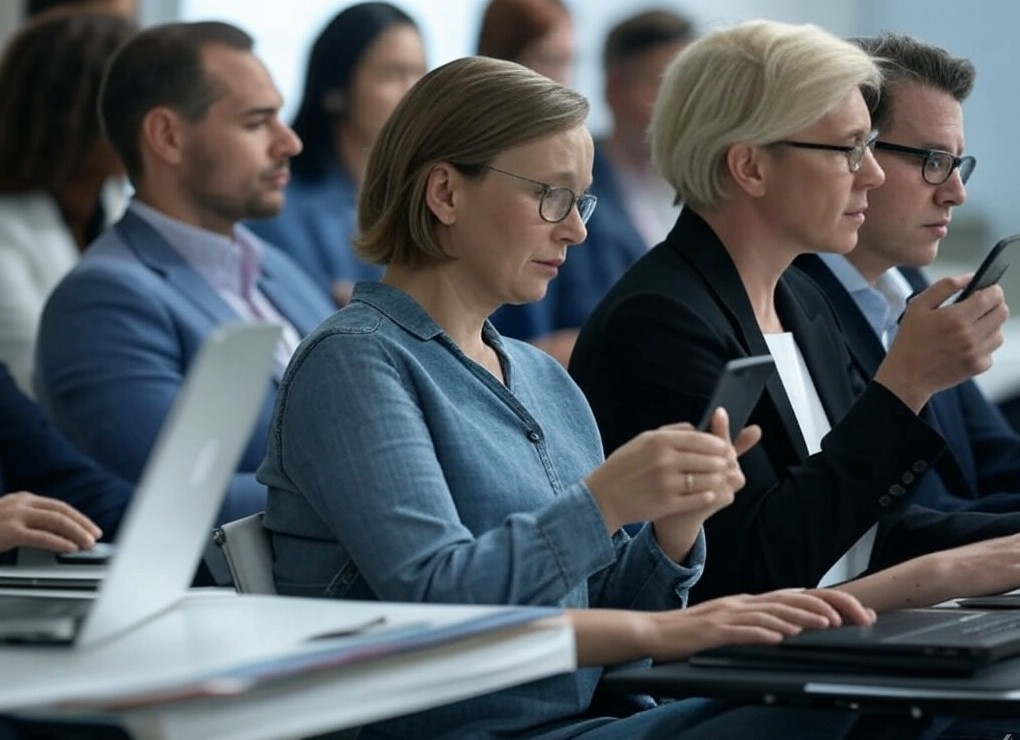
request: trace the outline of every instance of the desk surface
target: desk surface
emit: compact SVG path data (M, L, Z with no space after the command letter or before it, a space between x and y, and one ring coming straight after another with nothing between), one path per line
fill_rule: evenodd
M291 653L313 636L383 615L389 627L414 624L447 625L501 610L497 608L352 602L227 594L191 595L172 610L118 638L91 648L0 646L0 664L9 680L0 683L0 711L47 717L113 714L140 738L268 738L295 737L362 724L474 696L575 668L573 633L563 622L460 641L444 646L267 682L244 691L224 691L223 695L181 696L169 701L126 703L122 701L247 663Z

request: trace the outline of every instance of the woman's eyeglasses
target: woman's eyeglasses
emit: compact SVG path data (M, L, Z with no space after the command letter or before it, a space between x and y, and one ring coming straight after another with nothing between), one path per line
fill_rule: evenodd
M851 146L807 142L787 140L776 142L778 144L804 149L843 152L846 156L850 173L856 173L860 169L866 149L875 149L878 135L878 130L872 130L865 139Z
M480 165L486 169L533 184L541 188L541 198L539 204L539 215L545 221L551 223L558 223L566 219L572 209L576 204L582 223L586 223L591 216L597 203L597 196L590 193L575 194L570 188L554 186L488 165Z

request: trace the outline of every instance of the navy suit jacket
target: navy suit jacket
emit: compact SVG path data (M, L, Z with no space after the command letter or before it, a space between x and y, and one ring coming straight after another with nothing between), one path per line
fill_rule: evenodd
M216 325L241 320L216 292L147 222L129 210L122 220L89 246L80 262L57 287L44 308L37 347L37 392L48 415L73 443L107 469L136 482L170 406L203 340ZM258 287L303 336L335 310L326 297L288 256L265 243ZM233 519L263 509L266 489L253 476L265 453L267 432L276 394L275 381L268 389L258 421L228 490L220 521Z
M491 320L501 334L528 341L562 329L575 329L581 326L605 294L634 261L646 252L645 242L634 225L626 209L618 180L612 165L601 144L596 142L593 166L593 183L590 191L598 197L598 204L587 225L587 237L582 244L571 247L556 279L550 283L545 297L540 301L519 305L505 305L494 313Z
M948 453L933 470L925 475L913 500L917 503L942 511L965 510L999 513L1020 511L1020 438L998 409L986 399L973 381L967 381L933 396L929 404L929 420L948 442ZM872 378L885 356L885 349L852 297L822 260L814 255L803 255L794 264L809 275L826 294L839 318L847 344L862 373ZM904 268L900 271L916 291L928 286L922 273L915 269Z
M53 428L38 405L22 393L5 367L0 363L0 493L26 491L63 500L89 516L103 531L103 540L114 539L133 488L125 481L104 471L75 448Z

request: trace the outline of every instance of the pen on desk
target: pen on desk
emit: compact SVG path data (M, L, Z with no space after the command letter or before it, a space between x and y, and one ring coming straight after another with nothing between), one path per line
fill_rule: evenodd
M344 637L364 633L387 622L385 615L380 615L354 625L346 626L336 630L329 630L322 632L313 634L305 638L307 641L324 640L340 637Z

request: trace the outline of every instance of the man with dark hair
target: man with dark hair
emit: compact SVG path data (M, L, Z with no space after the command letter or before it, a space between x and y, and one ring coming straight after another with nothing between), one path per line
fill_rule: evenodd
M493 321L503 334L533 341L566 364L579 329L598 302L629 265L670 231L678 213L672 190L651 165L647 134L652 108L665 65L695 36L691 21L667 10L651 10L629 17L612 28L606 38L603 51L605 98L613 119L611 132L595 142L592 191L600 203L587 226L588 236L579 249L573 249L542 301L518 306L505 306L494 315Z
M136 193L123 219L90 245L78 266L59 284L44 308L39 337L36 385L40 400L58 427L72 442L109 470L135 482L186 373L204 339L220 323L242 321L269 321L283 325L283 337L276 353L276 378L280 377L301 337L332 312L329 302L288 257L238 224L244 219L275 214L283 206L289 159L301 149L300 139L278 117L281 99L264 65L252 54L252 38L241 30L225 23L173 23L146 29L129 40L112 59L100 91L100 113L107 138L124 163ZM275 399L275 384L265 398L260 420L232 480L219 521L233 519L263 509L266 491L253 475L264 454L268 424Z
M875 153L886 174L885 184L871 191L867 215L854 250L844 256L835 254L804 255L796 263L827 293L840 318L843 331L855 361L867 377L873 376L897 334L897 320L911 294L928 286L919 268L932 264L950 222L952 209L966 201L965 184L975 168L975 158L965 155L962 105L974 85L975 69L968 60L951 56L947 51L905 36L887 34L855 41L878 60L885 74L880 96L871 102L873 126L880 131ZM925 475L913 501L943 511L965 510L999 512L1020 510L1020 438L971 379L935 395L930 402L927 419L949 442L949 452L936 467ZM926 338L909 336L900 331L897 342L921 342Z

